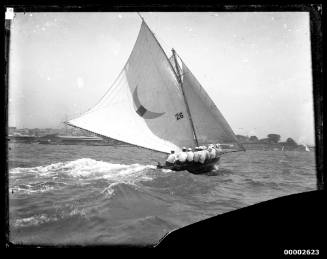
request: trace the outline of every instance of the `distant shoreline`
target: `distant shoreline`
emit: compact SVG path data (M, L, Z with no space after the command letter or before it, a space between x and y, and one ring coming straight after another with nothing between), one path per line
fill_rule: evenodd
M23 143L30 144L34 143L52 145L76 145L109 146L115 146L120 145L128 146L128 144L112 139L104 139L99 137L81 136L67 136L54 134L40 137L27 135L23 136L7 136L8 143ZM315 150L315 146L308 146L306 149L306 146L297 144L293 145L284 142L276 143L245 142L240 142L245 148L247 150L265 150L288 151L308 151L307 148L311 151Z
M274 143L270 143L250 142L245 142L241 144L248 150L271 150L290 151L308 151L306 150L306 146L297 144L293 145L284 142ZM312 146L307 146L307 147L309 150L310 151L314 151L316 147Z

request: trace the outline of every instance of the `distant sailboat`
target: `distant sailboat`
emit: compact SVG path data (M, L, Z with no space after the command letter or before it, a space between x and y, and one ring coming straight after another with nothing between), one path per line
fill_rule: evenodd
M151 30L142 17L142 24L136 42L127 62L118 77L97 105L79 117L65 122L69 125L83 129L102 136L111 138L137 146L169 154L170 150L181 151L181 147L193 147L215 143L225 143L233 146L231 152L245 150L243 146L239 143L235 135L225 119L214 103L189 69L173 49L172 55L169 59ZM219 158L199 168L182 168L196 173L210 170L218 163Z
M308 146L307 145L303 145L305 146L305 150L306 152L310 152L310 150Z

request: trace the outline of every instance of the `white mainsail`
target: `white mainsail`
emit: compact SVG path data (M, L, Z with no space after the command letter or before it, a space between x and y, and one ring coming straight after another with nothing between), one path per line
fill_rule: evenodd
M175 69L146 23L142 20L141 28L137 40L125 66L111 87L97 105L79 117L68 121L67 124L90 131L99 135L118 140L138 146L158 151L168 153L172 150L179 151L183 146L190 147L196 146L194 128L199 138L199 143L204 144L230 141L237 142L236 137L219 111L207 94L184 64L183 69L185 89L184 95ZM188 111L185 97L189 99L190 106ZM194 125L190 125L193 116Z

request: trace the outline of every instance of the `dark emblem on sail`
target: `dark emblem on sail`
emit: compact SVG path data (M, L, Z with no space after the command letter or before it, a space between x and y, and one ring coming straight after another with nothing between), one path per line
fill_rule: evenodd
M183 118L184 117L182 112L178 113L175 114L176 120L179 120Z
M137 89L138 86L137 85L133 93L133 97L134 103L136 107L136 111L138 115L146 119L153 119L163 115L165 113L158 113L150 111L147 109L142 105L141 104L138 96Z

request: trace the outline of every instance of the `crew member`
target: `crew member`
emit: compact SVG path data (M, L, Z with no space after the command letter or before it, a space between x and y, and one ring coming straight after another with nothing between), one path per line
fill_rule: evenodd
M204 151L205 153L205 159L206 161L210 159L210 151L208 147L205 147Z
M222 149L220 144L218 143L217 142L216 146L219 152L222 152Z
M193 156L193 161L197 163L199 162L200 150L200 148L199 147L195 147L194 158Z
M194 158L194 154L191 148L188 148L187 153L187 161L191 163L192 163Z
M170 154L166 160L166 165L173 165L175 163L176 159L176 155L174 149L173 151L172 149Z
M216 152L216 157L219 157L221 155L222 151L222 149L219 143L218 142L215 146Z
M214 146L210 146L209 149L209 156L210 154L209 159L213 159L216 158L216 152L215 148L212 147Z
M201 146L201 150L199 152L199 161L201 164L205 164L204 163L206 160L207 152L206 154L207 150L203 150L202 147L204 146Z
M182 149L182 152L178 153L177 156L176 162L179 164L181 164L185 162L187 158L186 149L184 146Z

